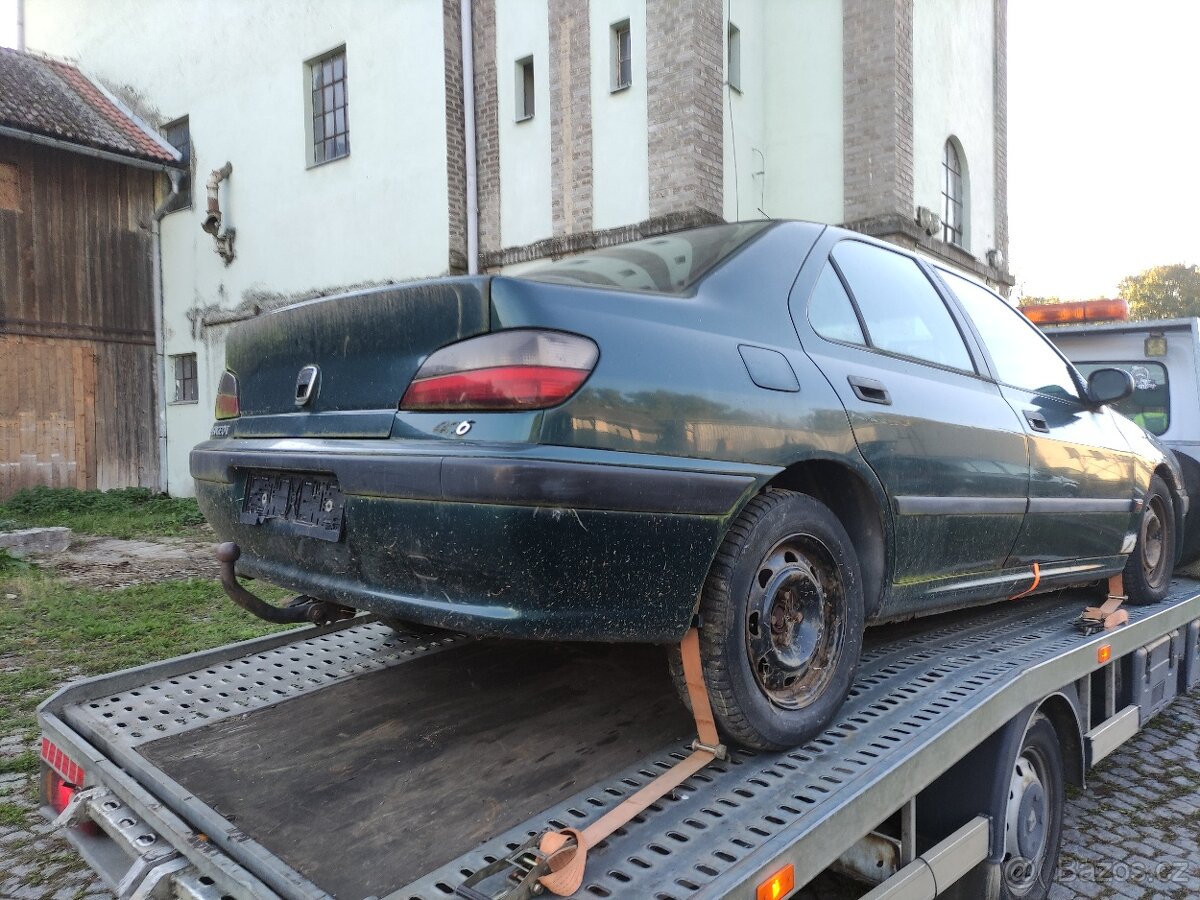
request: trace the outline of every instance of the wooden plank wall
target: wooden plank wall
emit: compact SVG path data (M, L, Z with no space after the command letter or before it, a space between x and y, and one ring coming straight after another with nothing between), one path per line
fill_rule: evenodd
M0 208L0 498L32 484L106 489L121 486L157 486L159 469L155 396L151 236L148 226L154 206L154 173L0 137L0 164L16 174L16 204L10 190Z

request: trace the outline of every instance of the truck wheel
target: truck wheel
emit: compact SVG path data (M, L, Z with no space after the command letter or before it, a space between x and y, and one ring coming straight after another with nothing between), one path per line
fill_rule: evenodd
M1176 549L1176 534L1173 501L1163 480L1156 475L1151 478L1149 491L1146 496L1135 547L1128 559L1124 571L1124 581L1129 603L1136 605L1157 603L1165 597L1171 583Z
M1038 714L1033 719L1024 739L1012 772L1005 822L1005 856L1001 871L1000 897L1004 900L1041 900L1049 894L1057 866L1062 830L1065 795L1065 786L1061 747L1054 727L1045 716Z
M849 691L859 659L864 623L863 601L857 556L843 526L828 508L810 496L772 488L752 500L729 529L706 579L700 602L700 651L703 673L717 725L726 738L753 749L783 750L805 743L828 725ZM673 647L669 657L677 689L687 698L678 648Z

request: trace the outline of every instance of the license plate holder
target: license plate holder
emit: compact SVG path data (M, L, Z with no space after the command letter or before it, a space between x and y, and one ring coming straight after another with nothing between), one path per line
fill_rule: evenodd
M344 498L335 476L306 473L251 471L246 474L246 489L240 517L241 523L258 526L268 521L275 523L276 528L285 532L335 542L340 539L343 526Z

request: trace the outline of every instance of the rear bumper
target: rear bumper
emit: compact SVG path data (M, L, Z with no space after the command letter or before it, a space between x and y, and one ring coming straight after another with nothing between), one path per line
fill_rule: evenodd
M202 443L192 453L191 466L201 507L221 539L238 542L244 553L237 570L307 594L391 617L478 634L555 639L673 641L686 630L699 591L730 517L774 470L728 464L730 471L711 471L721 463L640 456L633 465L628 455L583 450L581 460L555 459L514 454L512 448L455 453L421 442L228 441ZM243 524L240 519L246 472L263 469L333 474L345 496L344 531L337 543L298 535L285 523Z

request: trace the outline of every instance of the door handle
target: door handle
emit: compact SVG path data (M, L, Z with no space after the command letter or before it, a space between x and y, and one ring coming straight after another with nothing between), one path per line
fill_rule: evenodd
M884 405L891 405L892 401L889 393L882 383L877 380L860 376L850 375L847 379L855 394L862 401Z
M1023 411L1024 416L1032 429L1036 431L1047 433L1050 431L1046 418L1040 411L1027 409Z

